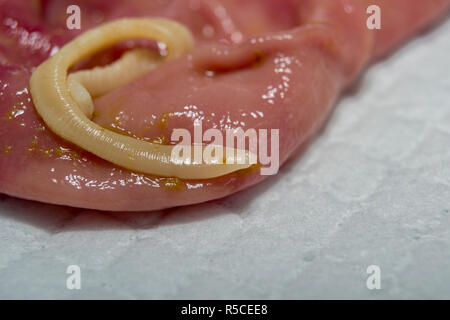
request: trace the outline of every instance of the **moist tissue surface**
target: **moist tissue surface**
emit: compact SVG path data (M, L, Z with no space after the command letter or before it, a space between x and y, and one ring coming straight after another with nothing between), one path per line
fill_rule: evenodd
M450 21L423 37L416 39L389 59L372 67L355 88L341 100L328 125L303 156L296 158L281 169L280 174L257 186L228 198L204 204L149 213L114 215L35 203L0 195L0 298L358 298L450 298L450 112L449 43ZM73 263L81 267L82 290L66 290L66 268ZM381 290L368 290L366 268L377 264L381 269Z

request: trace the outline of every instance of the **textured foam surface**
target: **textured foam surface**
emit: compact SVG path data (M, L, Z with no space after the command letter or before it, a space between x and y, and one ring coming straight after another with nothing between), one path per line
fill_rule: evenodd
M251 189L228 198L205 204L150 213L112 215L29 202L0 195L0 298L347 298L450 298L450 40L450 21L423 37L417 39L386 60L372 67L354 90L343 97L325 129L306 152L283 167L279 175ZM82 290L66 290L66 267L72 264L80 265L82 274ZM366 268L375 264L381 267L381 290L368 291Z

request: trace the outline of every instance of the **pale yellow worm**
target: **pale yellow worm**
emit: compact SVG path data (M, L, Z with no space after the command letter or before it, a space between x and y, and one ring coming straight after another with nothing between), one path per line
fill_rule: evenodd
M98 96L124 84L143 74L138 65L142 57L135 53L114 65L101 69L76 73L68 77L68 70L79 61L124 40L140 38L148 38L165 44L168 52L164 59L168 60L179 57L190 52L193 48L193 39L188 29L177 22L160 18L135 18L119 20L105 24L84 33L65 46L35 70L30 81L30 88L35 108L49 128L59 136L105 160L133 171L160 176L188 179L211 179L252 166L249 152L228 152L229 148L224 148L225 159L219 161L207 158L196 162L193 157L181 159L172 155L174 146L154 144L108 130L91 121L93 106L91 96ZM146 63L145 72L155 67L156 61ZM125 65L129 69L122 69ZM132 74L125 75L128 71Z
M94 105L92 99L101 96L130 82L144 75L155 68L163 62L163 58L157 54L144 49L135 49L124 53L120 59L111 64L104 67L99 67L89 70L84 70L73 73L68 76L68 83L71 94L86 116L91 120L94 109Z

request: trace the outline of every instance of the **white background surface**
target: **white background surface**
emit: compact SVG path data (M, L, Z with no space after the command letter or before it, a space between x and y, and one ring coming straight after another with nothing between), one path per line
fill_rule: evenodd
M41 204L0 196L0 298L287 298L450 298L450 21L423 37L418 38L387 60L372 67L353 91L343 97L325 130L314 142L307 152L283 167L279 175L256 187L228 198L210 203L152 213L111 215ZM71 264L80 265L82 272L82 289L74 292L66 289L66 267ZM381 291L366 289L366 268L373 263L381 267Z

